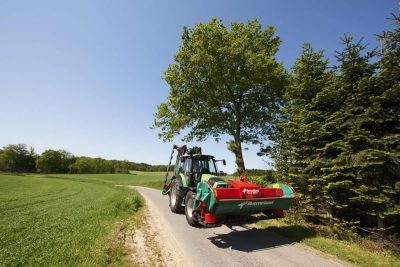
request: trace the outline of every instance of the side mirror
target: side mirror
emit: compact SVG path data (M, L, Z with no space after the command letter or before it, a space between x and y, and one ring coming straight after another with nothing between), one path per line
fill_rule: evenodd
M226 163L225 159L221 160L223 161L223 165L226 165Z

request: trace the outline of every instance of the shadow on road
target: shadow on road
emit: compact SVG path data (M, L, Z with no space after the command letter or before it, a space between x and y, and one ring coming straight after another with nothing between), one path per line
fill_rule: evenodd
M265 250L288 245L292 244L299 240L294 241L279 235L272 232L261 229L253 228L237 231L232 229L231 233L223 234L217 234L216 236L207 238L215 245L220 248L231 248L232 250L236 250L246 252L250 252L260 250ZM311 237L307 235L303 235L304 239L305 238ZM286 226L289 228L292 226ZM289 231L292 229L286 229Z

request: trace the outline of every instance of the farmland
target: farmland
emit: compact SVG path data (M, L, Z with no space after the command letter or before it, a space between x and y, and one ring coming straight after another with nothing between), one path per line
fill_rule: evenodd
M134 184L152 187L158 187L161 183L162 177L161 173L144 173L136 172L131 174L121 175L110 174L106 175L30 175L0 174L0 266L30 265L41 266L91 266L106 265L121 260L122 249L112 239L118 224L134 221L135 217L143 202L142 198L135 192L124 188L113 186L117 184Z
M59 179L64 179L77 181L103 183L111 185L136 185L149 187L159 189L162 187L162 183L165 173L163 172L149 172L131 171L131 174L75 174L73 175L69 174L49 175L44 177Z

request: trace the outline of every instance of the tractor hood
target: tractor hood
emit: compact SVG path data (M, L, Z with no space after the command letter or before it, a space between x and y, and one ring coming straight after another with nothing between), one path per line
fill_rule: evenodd
M211 178L215 178L219 177L215 174L202 174L201 176L201 180L202 182L206 182Z

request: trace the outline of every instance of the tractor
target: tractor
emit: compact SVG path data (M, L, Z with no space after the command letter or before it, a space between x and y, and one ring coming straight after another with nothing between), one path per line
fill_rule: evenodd
M221 162L226 165L225 160L216 160L214 156L202 154L201 147L195 147L188 149L186 145L179 147L174 144L171 154L161 194L169 196L169 207L173 213L185 213L188 224L192 226L211 225L215 225L223 222L232 217L240 218L262 212L268 218L278 218L284 216L283 210L288 210L296 198L296 192L290 185L282 183L272 183L264 188L248 181L245 176L240 176L240 180L230 179L227 181L219 176L224 173L218 171L216 162ZM175 150L178 151L172 177L168 179L170 168Z

